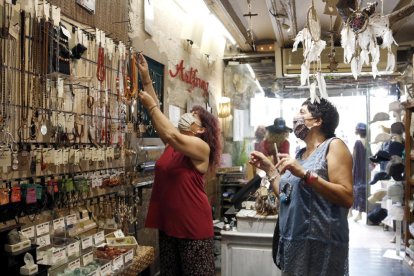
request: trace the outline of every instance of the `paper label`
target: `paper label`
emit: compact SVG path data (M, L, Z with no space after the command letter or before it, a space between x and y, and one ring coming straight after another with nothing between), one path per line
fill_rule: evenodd
M63 150L56 150L55 153L55 158L54 162L56 166L58 166L62 164L63 156Z
M59 78L57 80L57 84L58 98L63 98L64 96L64 84L63 79Z
M87 275L89 276L98 276L98 270L94 270L96 271L90 273L90 274Z
M91 157L92 161L97 162L95 161L99 161L98 152L98 150L97 149L93 149L92 151L92 155Z
M51 15L53 23L54 26L57 27L59 26L61 20L61 16L60 12L61 12L60 8L57 7L53 5L51 7L52 14L51 12Z
M94 239L95 245L97 245L105 241L105 238L104 231L101 231L94 235Z
M69 150L63 150L62 153L62 164L68 164L69 156Z
M59 218L55 220L53 220L53 229L55 230L63 228L65 228L65 222L63 217L61 218Z
M32 226L21 230L21 232L25 234L29 239L32 238L36 237L35 236L35 228L36 227Z
M76 214L74 214L66 216L66 225L69 226L77 223L77 219Z
M47 223L41 223L43 224L36 225L36 235L39 236L46 234L49 234L50 230L50 229L49 225L50 226L49 222L45 222Z
M0 154L0 167L2 167L3 171L3 173L6 173L7 171L7 167L11 166L11 155L10 151L1 151Z
M90 252L82 256L82 262L83 266L85 266L92 262L93 260L93 252Z
M68 256L79 256L80 250L79 245L79 241L72 243L67 246Z
M38 237L40 236L38 236L36 240L36 244L40 247L37 248L40 248L50 245L51 243L50 235L48 234L46 235Z
M132 261L134 257L134 252L132 248L131 250L130 250L124 254L124 263L126 264Z
M67 257L66 254L66 247L61 247L63 248L58 248L54 250L53 251L52 260L53 264L60 263L65 261Z
M79 258L69 263L68 264L68 270L71 271L75 270L76 268L80 268L80 260Z
M114 232L114 236L117 238L121 238L125 237L125 236L121 229L119 229Z
M115 269L118 269L122 267L124 263L123 262L123 255L119 256L113 260L113 265Z
M101 276L107 276L111 275L112 270L112 266L110 261L109 263L105 264L106 265L101 266Z
M82 244L82 250L86 249L92 246L93 245L92 240L92 236L91 236L84 238L81 240Z

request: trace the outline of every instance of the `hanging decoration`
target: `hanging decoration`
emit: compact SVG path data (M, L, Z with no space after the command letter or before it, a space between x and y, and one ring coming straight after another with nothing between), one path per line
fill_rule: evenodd
M351 9L351 13L347 19L345 24L341 32L341 45L344 50L344 63L351 63L351 71L356 80L361 73L363 64L371 65L372 75L373 73L374 80L378 74L378 68L377 68L380 58L380 48L388 50L388 55L386 71L393 71L395 66L395 58L391 48L393 44L398 46L394 39L390 28L389 17L375 12L376 7L379 4L376 2L372 3L368 3L367 7L360 11L360 4L358 4L356 11Z
M312 0L312 6L308 9L307 16L307 26L298 33L294 41L292 52L298 51L296 50L300 42L303 46L303 53L304 61L301 67L301 85L304 86L308 84L310 88L310 97L312 102L320 102L320 98L316 94L316 88L318 87L321 98L328 98L325 81L321 71L321 52L326 48L326 41L320 39L321 31L321 27L318 15L314 6L314 2ZM313 74L313 81L310 80L311 65L314 65Z
M247 14L243 14L244 17L249 17L249 28L247 31L247 35L250 40L251 47L253 48L253 51L256 51L256 46L255 44L253 30L252 17L257 16L259 15L256 13L252 13L251 11L252 9L251 0L247 0L248 7L249 11Z

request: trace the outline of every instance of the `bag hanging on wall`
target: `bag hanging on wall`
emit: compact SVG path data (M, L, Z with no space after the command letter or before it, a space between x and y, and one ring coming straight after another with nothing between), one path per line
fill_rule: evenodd
M277 255L278 251L280 237L279 220L279 215L278 215L274 232L272 242L272 255L273 261L278 268L281 269L280 262L281 261L277 259Z

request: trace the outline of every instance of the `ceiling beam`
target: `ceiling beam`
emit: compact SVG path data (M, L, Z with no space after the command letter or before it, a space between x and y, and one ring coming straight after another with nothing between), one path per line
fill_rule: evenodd
M230 3L229 0L203 0L212 13L214 13L233 37L239 46L241 50L247 52L252 51L251 42L250 38L248 36L247 31L240 19L237 15Z

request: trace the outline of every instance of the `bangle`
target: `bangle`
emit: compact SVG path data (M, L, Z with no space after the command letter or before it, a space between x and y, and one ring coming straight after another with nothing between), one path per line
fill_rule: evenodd
M314 172L310 170L306 170L305 175L303 177L304 182L309 185L311 185L315 184L318 178L319 178L318 174L317 174Z
M153 110L158 106L156 105L152 106L152 107L148 109L148 113L151 117L152 116Z
M147 82L142 82L144 87L145 86L152 84L152 81L150 80Z

